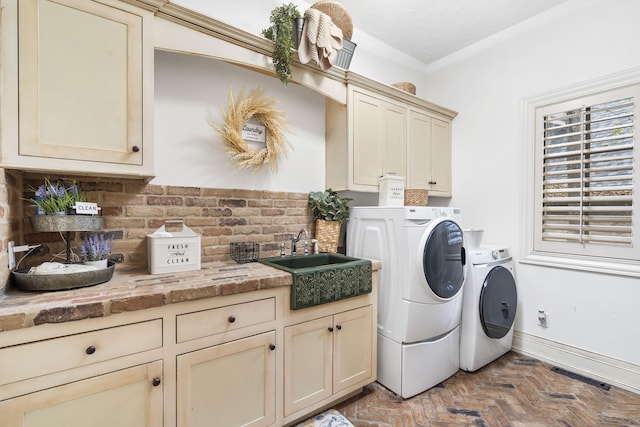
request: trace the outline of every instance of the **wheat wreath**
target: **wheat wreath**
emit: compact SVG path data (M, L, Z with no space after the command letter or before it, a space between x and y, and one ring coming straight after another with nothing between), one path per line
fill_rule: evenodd
M261 168L264 164L268 164L273 172L277 171L279 156L286 155L289 147L284 135L289 129L285 113L274 108L274 105L278 103L277 99L265 96L265 88L253 88L245 98L243 87L239 93L237 99L234 99L232 88L229 94L227 110L223 114L224 126L210 123L221 136L225 144L225 151L231 154L231 158L237 167L241 169L252 167L254 171ZM245 124L251 117L266 127L266 143L264 148L257 150L252 149L242 137L242 131Z

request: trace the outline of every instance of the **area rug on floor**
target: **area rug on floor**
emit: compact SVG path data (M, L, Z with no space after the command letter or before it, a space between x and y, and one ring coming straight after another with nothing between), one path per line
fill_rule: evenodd
M294 427L354 427L350 421L337 411L333 409L330 409L298 424Z

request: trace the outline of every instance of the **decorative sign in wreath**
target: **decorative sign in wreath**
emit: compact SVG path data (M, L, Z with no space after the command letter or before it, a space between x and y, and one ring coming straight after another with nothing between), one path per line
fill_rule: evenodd
M221 136L225 144L225 151L231 154L231 158L240 169L251 167L255 170L260 169L266 162L273 172L277 171L277 163L280 156L287 154L288 144L283 133L289 130L286 116L284 112L274 109L274 105L278 103L277 99L265 96L265 88L254 88L245 98L243 89L238 93L238 98L234 100L233 90L230 90L227 111L223 113L224 125L211 124ZM255 141L265 141L265 147L256 151L247 144L246 140ZM252 119L260 124L251 124L247 122ZM266 136L261 135L266 132Z

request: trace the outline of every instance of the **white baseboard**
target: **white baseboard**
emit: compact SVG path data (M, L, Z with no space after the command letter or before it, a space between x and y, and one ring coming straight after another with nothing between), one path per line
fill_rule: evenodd
M627 390L640 394L640 366L552 341L518 331L514 331L513 340L513 351L533 357L547 363L590 378Z

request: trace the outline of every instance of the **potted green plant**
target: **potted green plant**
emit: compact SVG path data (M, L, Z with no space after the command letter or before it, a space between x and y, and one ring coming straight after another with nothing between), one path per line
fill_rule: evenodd
M313 216L315 220L316 232L316 239L318 240L320 252L329 252L336 253L342 224L349 219L348 202L353 199L340 197L337 192L329 188L324 191L312 192L309 193L308 204L311 208Z
M276 73L285 87L292 74L291 69L291 64L293 61L295 45L292 35L296 19L301 19L301 15L296 6L292 3L287 3L275 8L271 11L270 18L271 26L261 32L264 37L274 42L274 47L272 55L273 63Z
M87 201L86 194L82 192L76 182L66 183L59 180L53 183L46 177L43 184L34 189L35 197L27 200L31 201L36 208L38 214L53 215L66 215L77 202L82 202Z
M110 235L107 239L102 231L101 233L88 233L83 236L83 242L80 244L79 248L81 259L84 264L93 265L99 268L106 268L108 263L108 259L112 252L112 247L113 235Z

